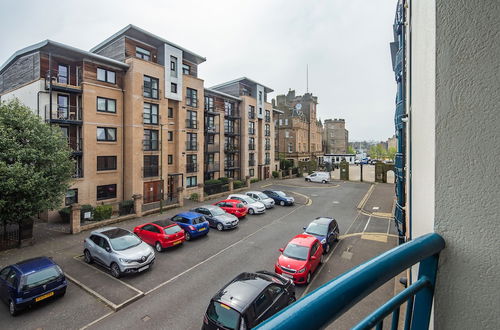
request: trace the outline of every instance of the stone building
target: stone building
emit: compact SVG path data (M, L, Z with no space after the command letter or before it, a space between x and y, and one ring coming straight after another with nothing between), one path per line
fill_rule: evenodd
M325 154L346 154L348 147L348 130L345 129L345 119L328 119L324 121L324 142Z

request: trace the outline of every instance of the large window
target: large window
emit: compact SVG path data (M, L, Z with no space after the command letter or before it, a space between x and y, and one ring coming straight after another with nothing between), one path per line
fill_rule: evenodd
M78 189L70 189L68 190L67 190L65 198L65 206L67 206L78 203Z
M271 117L270 112L271 111L267 110L265 112L265 120L266 122L270 122L271 121Z
M249 140L249 150L255 150L255 139L254 137L250 137Z
M194 187L198 186L197 185L197 176L191 176L186 178L186 184L187 188Z
M102 200L116 198L117 194L117 185L115 184L109 184L111 185L107 185L97 186L97 200Z
M115 156L97 156L97 171L116 170L117 168L117 157Z
M225 116L235 116L236 114L234 110L234 103L228 101L224 101L225 112Z
M151 57L151 53L150 51L140 47L136 46L136 57L141 58L141 59L149 61Z
M197 160L197 156L196 154L186 155L186 172L189 173L197 172L198 168Z
M97 127L97 141L103 141L112 142L116 141L116 134L117 130L116 128L104 127Z
M197 91L196 89L186 88L186 104L189 106L196 107L198 106Z
M210 96L205 96L205 101L204 110L206 111L213 112L214 110L214 98Z
M249 105L248 112L248 118L251 119L255 119L255 107L251 105Z
M189 111L189 109L186 113L186 128L191 129L197 129L197 112L195 111Z
M253 122L249 122L248 133L252 135L255 134L255 123Z
M186 150L192 151L196 151L198 149L197 134L195 133L186 133Z
M102 97L97 97L97 111L102 112L116 113L116 100Z
M116 73L113 71L108 70L101 68L97 68L97 80L106 82L114 84L116 83Z
M153 151L158 150L159 144L158 135L159 137L159 131L157 130L153 130L145 129L144 132L144 138L143 142L144 150L149 151Z
M265 126L265 136L270 136L270 126L271 125L267 124Z
M59 83L64 84L68 84L69 82L69 70L67 65L58 65L57 80Z
M158 87L159 85L159 80L156 78L151 77L147 76L144 76L143 81L144 86L143 89L143 96L149 98L158 99L159 97Z
M183 74L188 75L192 74L191 73L191 67L188 65L187 64L183 64L182 68Z
M144 163L143 172L143 176L146 177L154 177L159 175L159 159L158 155L145 155L143 158Z
M157 125L158 123L158 104L144 103L143 122L144 124Z

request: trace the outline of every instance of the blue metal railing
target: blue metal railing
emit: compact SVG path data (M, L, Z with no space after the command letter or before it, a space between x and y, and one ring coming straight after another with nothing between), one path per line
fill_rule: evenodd
M445 246L444 240L439 234L431 233L398 246L391 250L362 264L330 281L288 307L268 320L256 327L256 329L316 329L325 327L382 285L410 267L420 262L418 279L413 284L391 299L355 327L355 329L369 329L373 327L382 328L384 318L393 312L392 329L397 329L400 307L404 302L408 302L406 312L405 329L427 329L429 324L438 262L439 253Z

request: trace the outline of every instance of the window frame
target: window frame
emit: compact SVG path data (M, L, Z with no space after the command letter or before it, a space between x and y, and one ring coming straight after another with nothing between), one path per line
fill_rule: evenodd
M159 176L160 171L159 164L159 156L157 155L143 155L143 177L155 177ZM149 165L146 165L146 159L148 159L148 161ZM156 161L151 161L154 160Z
M96 129L96 138L98 142L116 142L117 140L117 128L115 127L104 127L98 126ZM98 135L99 129L103 129L104 131L105 139L99 139L99 133ZM115 131L113 140L108 138L111 136L108 132L110 131Z
M171 86L171 90L170 88L171 93L177 94L178 92L178 88L177 83L173 83L172 81Z
M190 176L186 177L186 188L196 187L197 185L197 176ZM194 179L194 185L192 182Z
M158 151L159 149L159 130L155 129L144 129L143 136L143 143L144 151ZM153 139L153 137L156 133L156 139ZM153 141L156 141L156 145L155 145Z
M116 99L115 99L98 96L96 98L96 108L97 112L110 113L115 113L116 115L117 101ZM104 100L105 102L105 108L104 110L100 109L99 108L99 100ZM109 101L113 101L114 103L114 111L110 111L109 108Z
M191 75L191 66L187 64L183 63L182 66L182 73L185 75Z
M101 67L97 67L96 77L97 81L100 81L112 84L116 84L116 72L111 70L105 69ZM104 72L104 81L103 79L99 79L99 70L105 71ZM108 74L111 73L113 74L113 78L111 82L109 77Z
M154 103L146 102L144 102L143 107L143 124L150 125L159 125L159 105ZM146 122L146 115L150 116L149 117L149 122ZM156 108L156 114L152 113L154 108ZM149 106L148 112L146 112L146 107ZM156 118L156 122L153 122L153 118Z
M116 199L117 197L117 184L109 184L107 185L102 185L96 186L96 200L101 201L99 200ZM112 195L106 194L104 196L101 190L101 195L100 197L99 189L106 189L108 188L114 188L114 196Z
M135 47L136 53L135 57L148 61L152 60L151 59L151 51L136 45Z
M96 171L100 172L101 171L105 171L116 170L117 168L117 156L97 156L96 159ZM104 167L99 167L99 159L101 159L104 164L105 165L109 165ZM114 168L113 165L113 161L110 160L113 159L114 159ZM111 167L107 167L110 165L111 165Z
M158 78L152 77L144 74L143 79L143 97L153 99L159 99L159 87L160 83ZM154 83L156 84L156 88L154 88ZM149 84L147 88L146 85Z
M187 87L186 88L186 105L197 108L198 106L198 91L199 90Z

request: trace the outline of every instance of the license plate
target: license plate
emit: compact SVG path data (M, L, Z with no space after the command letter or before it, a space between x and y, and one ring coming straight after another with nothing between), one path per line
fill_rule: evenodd
M203 231L207 229L204 227L202 228L200 228L199 231Z
M285 273L284 273L281 275L287 278L292 279L293 279L293 276Z
M141 272L149 268L149 265L147 265L138 269L138 272Z
M175 245L182 243L181 242L181 241L177 241L172 244Z
M52 296L54 295L54 292L50 292L48 293L36 298L35 301L36 302L37 302Z

